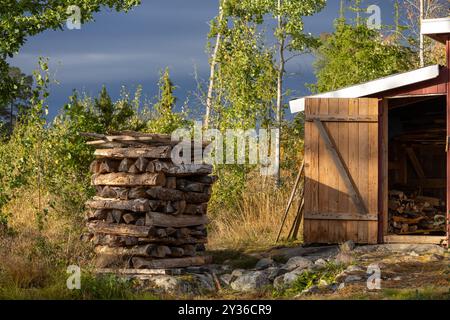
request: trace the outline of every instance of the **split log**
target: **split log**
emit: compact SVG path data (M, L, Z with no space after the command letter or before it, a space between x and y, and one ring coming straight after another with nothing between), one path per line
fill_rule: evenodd
M208 185L202 184L204 183L195 182L183 179L177 179L177 189L188 192L195 192L202 193L206 191L207 190L206 187Z
M115 221L114 216L113 216L111 211L108 211L106 219L105 218L106 223L111 224L115 223Z
M93 238L91 240L94 245L101 245L116 246L120 246L123 244L115 240L119 238L119 237L111 235L101 234L94 234ZM137 240L139 238L135 238L137 242Z
M182 191L160 187L155 187L147 189L147 193L151 198L168 201L175 201L184 200L184 194Z
M98 173L108 173L117 172L119 168L120 162L109 159L104 159L106 160L101 161L99 168Z
M149 162L150 161L142 157L140 157L135 163L134 165L139 172L145 172L148 164Z
M128 172L133 174L137 174L141 172L137 169L137 168L135 164L134 164L129 168Z
M128 214L124 214L122 218L123 218L124 222L127 224L132 224L136 222L138 218L137 217L135 214L127 213Z
M115 222L118 223L120 223L122 219L123 212L120 210L112 210L111 213Z
M195 257L180 258L168 259L150 260L137 257L132 258L132 263L134 268L141 269L145 268L150 269L160 269L181 268L193 266L200 266L209 263L211 260L211 258L207 256L197 256Z
M418 224L421 220L426 219L425 217L421 216L422 217L412 218L407 218L399 216L394 216L392 217L393 221L394 221L398 223L406 224L410 225L411 224Z
M146 215L146 226L169 227L180 228L192 226L203 225L208 224L208 219L206 215L198 216L183 215L175 216L153 212L148 212Z
M184 251L184 254L187 256L195 256L196 254L195 246L193 245L183 245L182 247Z
M176 230L175 237L179 239L184 238L185 238L189 237L191 233L190 229L186 228L181 228Z
M195 181L197 182L211 185L215 183L218 179L218 177L216 176L204 175L202 176L197 176L189 177L190 180Z
M149 200L145 199L126 200L110 199L103 198L99 197L94 197L94 200L90 200L86 202L86 206L95 209L108 209L123 210L135 212L146 212L150 210Z
M129 190L130 189L116 187L106 186L104 187L103 187L101 192L99 192L99 195L104 198L112 198L124 200L128 200L129 196L128 194Z
M100 169L100 161L98 160L94 160L90 165L90 172L95 174L98 173L99 173Z
M166 159L170 159L172 147L168 146L158 146L150 147L151 146L143 148L125 148L103 149L97 149L93 154L98 157L115 158L119 159L128 158L138 158L142 157L147 158Z
M175 210L172 214L176 215L180 215L183 214L187 205L185 200L181 200L181 201L172 202L172 206L173 206Z
M88 224L88 229L93 232L98 233L109 234L113 235L128 236L142 238L149 237L152 229L150 226L139 226L120 224L111 224L103 222L94 222Z
M178 246L188 244L196 244L207 243L207 239L205 238L198 238L190 237L181 239L177 239L173 237L167 237L163 238L151 238L153 239L145 238L139 238L139 243L149 243L154 244L158 243L167 245L172 246Z
M144 187L134 187L136 188L126 189L130 191L128 191L128 197L131 199L148 198L148 194L146 192L147 189Z
M165 187L169 189L176 189L177 187L177 178L175 177L166 177L166 183Z
M102 220L106 219L108 212L108 210L104 210L100 209L98 210L88 210L86 216L87 220Z
M171 252L171 256L174 257L182 257L184 256L184 252L183 248L177 247L170 247Z
M138 218L140 219L136 220L135 225L138 226L145 226L145 219L144 217L142 218Z
M175 165L168 169L166 173L169 175L178 176L200 175L208 175L212 173L213 168L211 165L203 164L182 164L178 165Z
M93 185L98 185L121 186L130 186L128 187L137 186L161 186L165 185L165 177L163 173L149 173L141 174L119 173L110 173L108 174L98 174L94 175L92 181Z
M147 245L138 245L130 248L122 247L97 246L95 248L95 253L98 254L102 254L120 256L126 257L139 256L148 257L152 256L152 250L155 247L149 244Z
M169 247L168 246L160 245L161 246L156 246L152 247L150 254L152 257L159 258L163 258L171 254L171 251Z
M126 158L122 160L119 166L118 172L128 172L133 164L134 164L134 160Z
M211 196L211 195L206 193L186 192L184 195L184 199L185 199L187 203L199 204L200 203L206 203L210 200Z
M184 212L185 214L196 215L202 215L207 213L207 203L202 203L204 204L187 204L185 209Z

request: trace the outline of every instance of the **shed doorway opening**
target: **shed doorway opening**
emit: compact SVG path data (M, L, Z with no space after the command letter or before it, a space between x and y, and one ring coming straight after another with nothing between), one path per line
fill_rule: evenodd
M445 236L446 232L447 165L446 140L446 96L429 96L427 97L414 97L390 99L388 106L388 213L385 227L388 235L417 236Z

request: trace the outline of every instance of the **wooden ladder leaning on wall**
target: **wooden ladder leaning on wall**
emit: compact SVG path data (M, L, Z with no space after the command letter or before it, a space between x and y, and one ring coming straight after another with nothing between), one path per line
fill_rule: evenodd
M300 185L300 182L303 176L304 180L305 163L303 161L300 167L297 175L296 180L286 207L284 214L276 240L277 243L280 239L282 231L287 219L289 212L294 200L295 196ZM301 221L303 217L304 207L305 202L304 201L304 182L303 187L300 196L300 202L296 214L295 218L287 236L287 240L297 240Z

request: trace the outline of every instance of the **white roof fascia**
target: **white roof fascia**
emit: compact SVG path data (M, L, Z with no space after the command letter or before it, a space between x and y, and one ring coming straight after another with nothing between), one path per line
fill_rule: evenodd
M422 20L421 34L425 35L440 34L450 33L450 17L446 17L448 18L430 19L426 19Z
M364 97L378 93L413 84L439 77L439 65L433 65L431 66L400 74L385 77L365 83L348 87L335 91L305 97L289 101L291 113L297 113L305 110L305 98L357 98Z

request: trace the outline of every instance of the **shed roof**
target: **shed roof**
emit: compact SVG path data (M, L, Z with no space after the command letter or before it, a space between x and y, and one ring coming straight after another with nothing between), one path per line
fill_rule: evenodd
M305 108L305 98L356 98L365 97L390 90L418 83L437 78L440 74L440 68L438 64L399 74L388 76L364 83L348 87L338 90L310 96L304 97L290 101L290 107L291 113L303 112Z
M450 16L445 18L433 19L425 19L422 21L421 34L426 35L435 40L444 44L448 38L450 34Z

